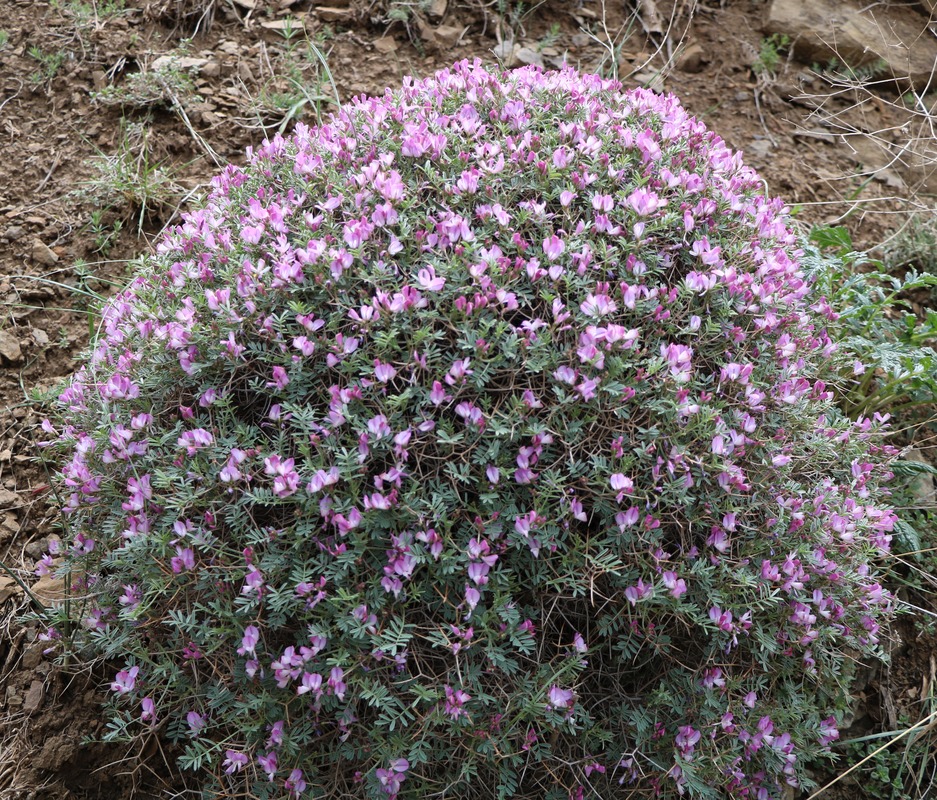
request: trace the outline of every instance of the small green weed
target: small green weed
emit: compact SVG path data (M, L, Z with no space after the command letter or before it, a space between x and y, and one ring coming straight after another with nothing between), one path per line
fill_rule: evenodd
M106 106L115 106L135 108L148 108L156 106L172 107L176 102L182 102L189 99L196 100L192 78L183 70L171 66L156 70L148 70L127 75L122 84L118 86L112 85L98 92L92 93L92 100Z
M118 218L109 223L105 220L109 212L105 209L99 208L91 212L90 220L86 226L86 230L94 239L94 252L99 253L106 258L110 253L113 246L119 238L124 222Z
M81 0L51 0L50 7L63 13L70 17L78 27L85 27L91 24L96 24L103 20L117 15L125 11L125 0L93 0L93 2L85 2Z
M931 210L913 215L902 229L883 249L883 258L890 264L899 269L911 268L923 273L937 274L937 210Z
M31 74L29 79L32 84L39 85L50 82L56 75L67 59L67 54L63 51L57 51L48 53L43 50L37 45L33 45L28 50L28 55L39 63L39 69L35 72Z
M937 275L909 271L901 278L887 272L883 263L854 250L851 238L845 228L822 227L812 231L811 240L817 248L807 253L806 264L817 275L819 292L825 295L839 316L835 324L839 329L842 384L836 388L843 410L852 417L868 416L874 413L902 414L906 425L912 418L922 421L933 415L937 401L937 353L932 347L937 344L937 311L925 309L923 317L913 313L905 297L911 291L937 286ZM840 260L827 258L823 253L831 249Z
M175 180L172 169L155 161L150 139L150 130L145 124L127 122L126 118L121 124L121 132L116 152L111 155L100 152L89 161L94 174L87 182L82 193L105 210L113 210L122 221L134 220L138 232L142 231L146 218L172 208L183 190Z
M814 71L824 75L827 79L854 84L864 84L879 78L888 71L888 63L881 58L862 65L851 65L838 58L833 57L824 66L814 65Z
M263 85L259 97L255 100L254 109L265 131L271 128L282 134L290 123L308 107L317 121L321 119L326 106L340 104L326 54L317 43L305 35L301 26L288 25L282 29L283 45L275 64L274 75Z
M4 49L7 44L8 44L9 40L9 36L8 32L4 30L0 30L0 50Z
M775 75L781 62L782 56L791 44L790 36L775 33L768 37L762 39L758 56L752 66L752 70L758 78Z

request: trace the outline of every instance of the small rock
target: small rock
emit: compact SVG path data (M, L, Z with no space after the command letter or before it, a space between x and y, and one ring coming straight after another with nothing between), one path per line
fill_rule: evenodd
M0 330L0 356L8 362L12 364L18 364L22 359L22 351L19 342L12 334L7 331Z
M588 46L594 43L594 39L586 33L575 33L571 38L571 45L578 48Z
M41 707L44 696L44 683L40 680L33 680L26 694L23 705L23 710L28 713L35 713Z
M184 70L194 70L199 71L208 63L207 59L187 56L180 56L169 54L160 57L154 60L151 65L152 71L160 71L169 69Z
M886 66L883 73L908 82L916 88L932 85L934 65L937 60L937 39L927 34L927 18L908 7L891 7L887 4L866 4L851 0L772 0L764 28L766 34L781 34L789 37L795 57L807 64L826 63L832 56L854 68L884 60Z
M63 600L65 596L65 588L64 581L60 578L50 574L41 577L31 588L32 593L46 606L50 606Z
M248 64L244 61L238 62L237 73L239 78L246 83L251 83L254 79L252 71Z
M8 491L7 489L0 489L0 508L10 508L14 506L18 506L20 503L20 499L18 494L12 491Z
M505 68L510 68L516 63L515 52L515 46L513 40L506 40L495 46L492 50L493 55L501 62Z
M200 75L207 78L211 78L218 77L221 72L221 65L216 61L208 61L202 68L200 71Z
M47 539L43 538L29 543L24 547L25 554L34 560L40 560L48 548L48 543Z
M108 84L106 72L102 70L96 70L92 72L93 87L97 91L102 91Z
M374 46L377 51L386 54L392 53L397 50L399 46L397 42L393 37L385 36L374 41Z
M34 328L32 331L32 336L34 341L38 346L43 347L47 346L50 341L49 337L45 330L38 328Z
M2 522L0 522L0 529L8 533L17 534L20 526L16 515L13 513L6 513L3 518Z
M220 43L217 48L221 52L230 55L237 55L239 51L239 45L235 42L226 40Z
M935 490L935 479L933 474L924 471L909 484L912 495L921 508L931 507L937 500L937 490ZM905 454L904 460L929 465L930 463L919 449L911 449Z
M35 239L32 245L31 256L34 261L47 266L53 266L58 262L59 257L55 252L39 239Z
M352 14L351 10L347 8L341 8L333 6L317 6L315 9L316 15L325 22L341 22L350 19Z
M636 82L656 93L662 93L664 90L664 83L662 75L658 72L651 72L646 71L635 74L633 77Z
M753 140L750 145L745 150L763 159L768 157L773 148L769 140L765 139Z
M12 225L5 230L3 235L8 241L12 242L21 238L25 234L25 230L22 226Z
M426 12L428 16L432 21L436 22L440 21L446 12L448 3L447 0L433 0Z
M527 47L519 47L515 54L517 60L526 65L534 65L544 67L544 63L542 55L537 51Z
M44 642L34 641L25 648L22 656L21 663L22 668L28 670L36 669L41 663L43 659L43 652L46 646Z
M680 71L693 74L701 72L708 60L702 47L699 44L695 43L688 46L680 55L677 60L676 66Z
M436 38L439 43L445 46L454 46L459 40L464 32L464 28L454 26L440 25L433 30Z
M6 708L21 707L23 703L23 699L14 686L7 686L6 688L5 701Z
M12 597L22 594L22 589L16 581L8 575L4 574L0 574L0 607Z

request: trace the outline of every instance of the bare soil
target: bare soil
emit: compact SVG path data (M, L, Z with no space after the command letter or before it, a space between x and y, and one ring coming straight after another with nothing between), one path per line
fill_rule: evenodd
M889 239L922 201L908 175L873 162L841 133L902 135L900 91L884 85L875 96L834 90L829 79L781 54L776 64L765 58L762 23L767 3L754 0L657 0L662 33L646 15L653 3L549 0L524 13L497 17L497 4L471 0L437 0L409 20L386 23L387 3L337 0L323 11L307 0L0 0L0 478L0 560L45 603L60 598L63 586L53 578L36 581L33 570L57 528L45 467L36 460L42 412L38 397L69 376L89 338L91 294L107 295L129 275L128 259L147 251L158 232L194 201L222 162L243 162L245 148L300 120L312 124L323 97L379 93L408 75L426 76L458 59L512 57L511 36L523 59L618 75L627 87L642 83L672 93L760 171L771 193L785 197L806 224L825 222L848 225L858 245L869 247ZM154 740L141 752L88 743L104 731L99 712L105 669L55 665L38 639L39 627L21 617L30 611L30 597L0 568L0 800L150 797L182 788L166 765L172 757ZM892 668L871 675L857 691L856 731L894 729L904 718L915 719L936 681L937 638L908 620L896 628ZM158 73L159 57L176 55L173 75L189 74L192 85L168 80L143 97L133 76ZM307 51L307 39L315 43L331 68L331 84L320 61ZM862 778L846 781L854 796ZM106 92L122 93L123 105Z

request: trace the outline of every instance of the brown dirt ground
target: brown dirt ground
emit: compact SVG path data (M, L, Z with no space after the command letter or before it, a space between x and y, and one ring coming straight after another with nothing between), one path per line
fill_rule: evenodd
M454 0L421 3L423 17L387 25L385 3L336 0L324 12L303 0L0 0L0 77L0 500L0 559L27 583L56 526L46 473L36 461L36 425L42 413L35 397L68 376L89 337L88 292L106 293L127 275L128 260L145 249L218 169L212 158L240 162L246 147L299 120L315 122L314 102L301 104L289 76L306 83L323 77L318 61L303 56L306 35L325 53L339 98L382 91L411 73L422 77L463 57L495 62L494 48L513 31L516 41L553 67L564 58L584 71L616 72L628 87L641 82L673 93L761 172L771 192L800 207L804 221L845 223L863 247L885 241L923 200L910 188L914 176L868 165L840 132L903 131L899 95L885 87L877 95L834 90L827 79L782 56L774 70L758 70L765 3L754 0L656 0L668 33L647 32L647 1L550 0L515 18L498 19L493 2ZM0 800L149 797L171 787L159 742L148 742L141 753L82 741L103 731L98 712L103 672L62 668L45 656L34 625L19 618L30 609L23 592L0 570ZM918 719L922 699L934 693L937 638L904 621L891 669L859 690L858 717L864 731L893 727L901 714ZM96 90L131 87L134 74L153 72L155 59L179 49L188 37L187 56L198 60L190 89L174 84L121 106L93 98ZM123 152L124 185L102 186L93 160ZM32 587L43 601L54 600L62 586L49 578ZM287 15L299 20L288 38ZM856 796L862 774L846 791ZM199 13L213 8L213 24Z

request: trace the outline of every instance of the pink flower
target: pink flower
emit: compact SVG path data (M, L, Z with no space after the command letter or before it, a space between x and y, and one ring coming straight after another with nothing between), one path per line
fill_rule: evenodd
M641 188L636 190L627 198L627 202L639 216L649 216L667 203L659 197L655 192Z
M418 271L418 282L423 289L427 291L434 292L440 291L445 285L447 279L440 277L436 277L434 267L430 266Z
M573 708L575 695L572 690L560 688L557 684L553 684L549 690L548 695L548 701L551 707L556 710L565 709L569 709Z
M157 719L156 715L154 699L146 697L141 700L141 711L140 718L142 722L150 722L151 724L155 723Z
M129 669L119 671L110 686L111 690L121 695L126 694L134 690L136 680L139 674L140 670L139 666L134 666Z
M242 753L228 749L225 754L226 758L224 759L223 764L225 774L232 774L240 772L242 768L248 764L249 760L248 756Z
M549 238L544 239L542 245L543 251L546 257L551 261L559 258L565 250L565 244L556 234L552 234Z
M256 646L259 642L260 636L259 630L254 624L246 627L242 638L241 645L237 650L238 655L254 655Z

